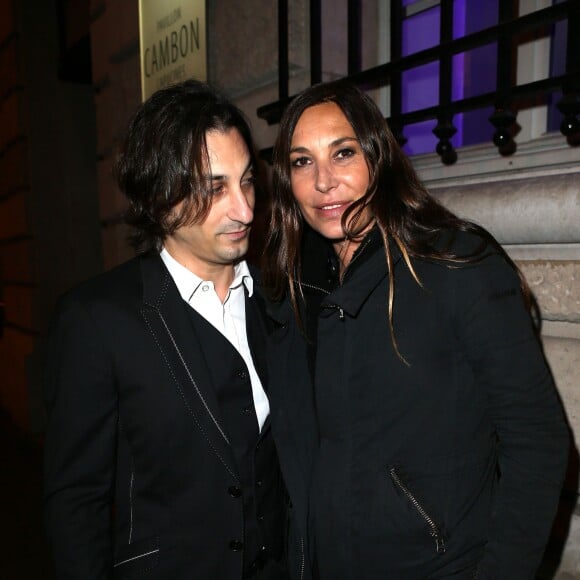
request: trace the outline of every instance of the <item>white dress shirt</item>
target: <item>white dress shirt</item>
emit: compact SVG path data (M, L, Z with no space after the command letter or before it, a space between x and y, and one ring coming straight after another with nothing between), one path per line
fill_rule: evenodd
M204 280L186 268L172 257L164 247L160 254L182 297L190 306L221 333L237 350L247 365L250 376L254 404L260 431L269 413L269 402L254 365L247 338L246 327L244 284L251 298L253 292L253 281L245 260L234 266L234 277L223 304L217 294L213 282Z

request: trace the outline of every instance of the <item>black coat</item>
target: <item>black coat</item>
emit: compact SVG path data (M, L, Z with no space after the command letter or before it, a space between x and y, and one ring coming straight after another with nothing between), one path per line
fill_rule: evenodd
M313 462L318 444L318 440L312 386L302 363L306 361L306 350L304 341L294 325L287 322L292 315L288 303L279 305L270 304L270 313L278 328L270 337L268 345L268 376L278 377L270 385L269 396L272 427L284 480L290 499L289 522L287 548L288 568L296 580L312 580L313 574L311 563L312 557L309 553L308 539L311 535L309 528L309 493ZM277 340L271 340L274 333Z
M321 580L364 579L422 580L429 578L512 580L532 578L541 558L555 512L567 458L569 435L560 403L519 288L519 278L503 258L492 250L479 262L453 268L437 262L412 260L422 286L418 285L399 254L395 258L394 334L402 359L394 349L387 318L388 276L383 245L375 230L354 257L341 286L326 293L325 256L311 272L303 272L303 289L309 309L306 329L318 329L315 344L307 348L286 303L275 314L283 326L272 338L280 363L270 381L280 389L303 392L309 382L307 351L314 353L314 390L320 442L315 454L311 498L314 530L311 543ZM481 241L470 234L460 234L453 249L459 254L468 254ZM316 249L307 245L307 262L317 264Z
M242 575L244 516L235 459L216 395L187 307L158 255L148 255L131 261L70 292L59 304L50 337L46 383L49 418L46 443L45 514L49 538L55 555L58 580L126 578L191 579L239 579ZM265 327L255 320L248 324L248 340L258 373L265 381ZM257 296L246 301L248 318L256 305ZM281 549L283 526L270 535L280 534ZM278 465L272 465L271 474L278 473Z

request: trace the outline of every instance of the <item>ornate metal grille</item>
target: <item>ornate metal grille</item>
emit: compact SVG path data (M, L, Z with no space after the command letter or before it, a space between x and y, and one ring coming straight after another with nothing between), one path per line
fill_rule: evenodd
M387 87L390 93L390 111L389 124L401 144L405 143L404 130L406 125L428 120L437 120L433 132L438 140L436 151L445 165L456 162L457 154L450 140L456 131L453 121L454 115L493 105L494 112L488 119L495 129L493 141L501 155L508 155L515 151L511 128L516 121L518 110L547 101L551 94L561 91L562 95L556 106L564 116L559 129L571 145L580 143L580 33L580 0L568 0L522 16L517 16L514 2L503 0L498 1L498 25L453 39L453 0L440 0L440 44L404 57L401 53L403 18L402 2L393 0L391 4L391 61L365 70L361 70L361 0L348 0L348 75L344 78L363 89ZM567 21L566 65L564 74L518 85L513 82L517 51L518 37L528 33L546 34L550 26L561 21ZM491 42L497 43L496 86L494 91L456 100L452 100L452 56L487 45ZM431 62L439 62L438 105L408 112L402 112L402 76L406 71ZM271 125L278 123L283 111L292 98L289 94L288 29L288 0L278 0L279 53L279 100L258 108L257 115ZM310 83L314 84L322 81L322 19L321 0L310 0ZM272 150L268 149L261 152L263 157L269 160Z

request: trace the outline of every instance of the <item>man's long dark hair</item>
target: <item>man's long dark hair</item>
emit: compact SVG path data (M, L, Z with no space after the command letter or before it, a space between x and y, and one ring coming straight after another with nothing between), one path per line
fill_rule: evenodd
M363 213L368 206L383 239L387 264L390 275L393 266L393 244L397 246L414 279L420 284L412 263L412 257L446 262L450 265L476 261L482 258L490 247L504 256L518 273L526 302L531 306L531 293L522 275L492 236L479 226L455 216L428 193L415 172L408 157L402 151L379 109L371 98L354 86L340 81L315 85L306 89L291 101L282 118L273 154L273 186L271 214L264 255L263 281L274 300L281 300L288 291L297 318L299 318L299 297L301 293L301 261L300 252L304 222L297 203L292 193L290 155L293 134L299 119L306 108L325 103L334 103L341 109L354 131L365 157L369 173L369 186L365 194L345 211L342 221L346 239L360 240ZM436 243L444 232L468 231L478 235L482 242L471 254L459 256L452 251L452 234L447 244ZM388 315L394 345L398 352L393 327L394 276L389 275Z
M208 166L206 136L207 132L237 129L247 146L252 162L256 165L255 152L248 122L240 110L207 84L194 80L189 80L157 91L140 107L130 122L115 168L115 173L120 187L129 200L129 208L125 216L126 222L137 230L131 241L138 250L160 249L164 239L182 225L203 221L210 209L212 200L210 184L203 178Z

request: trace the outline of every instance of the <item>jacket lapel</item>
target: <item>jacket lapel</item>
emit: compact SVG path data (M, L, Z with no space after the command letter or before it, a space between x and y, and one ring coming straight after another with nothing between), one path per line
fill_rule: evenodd
M149 254L141 259L141 268L143 280L143 306L141 313L159 349L162 359L173 379L173 385L177 390L196 426L202 433L227 470L233 477L238 478L232 451L225 427L220 416L218 400L212 387L209 373L185 303L181 297L168 271L158 254Z

